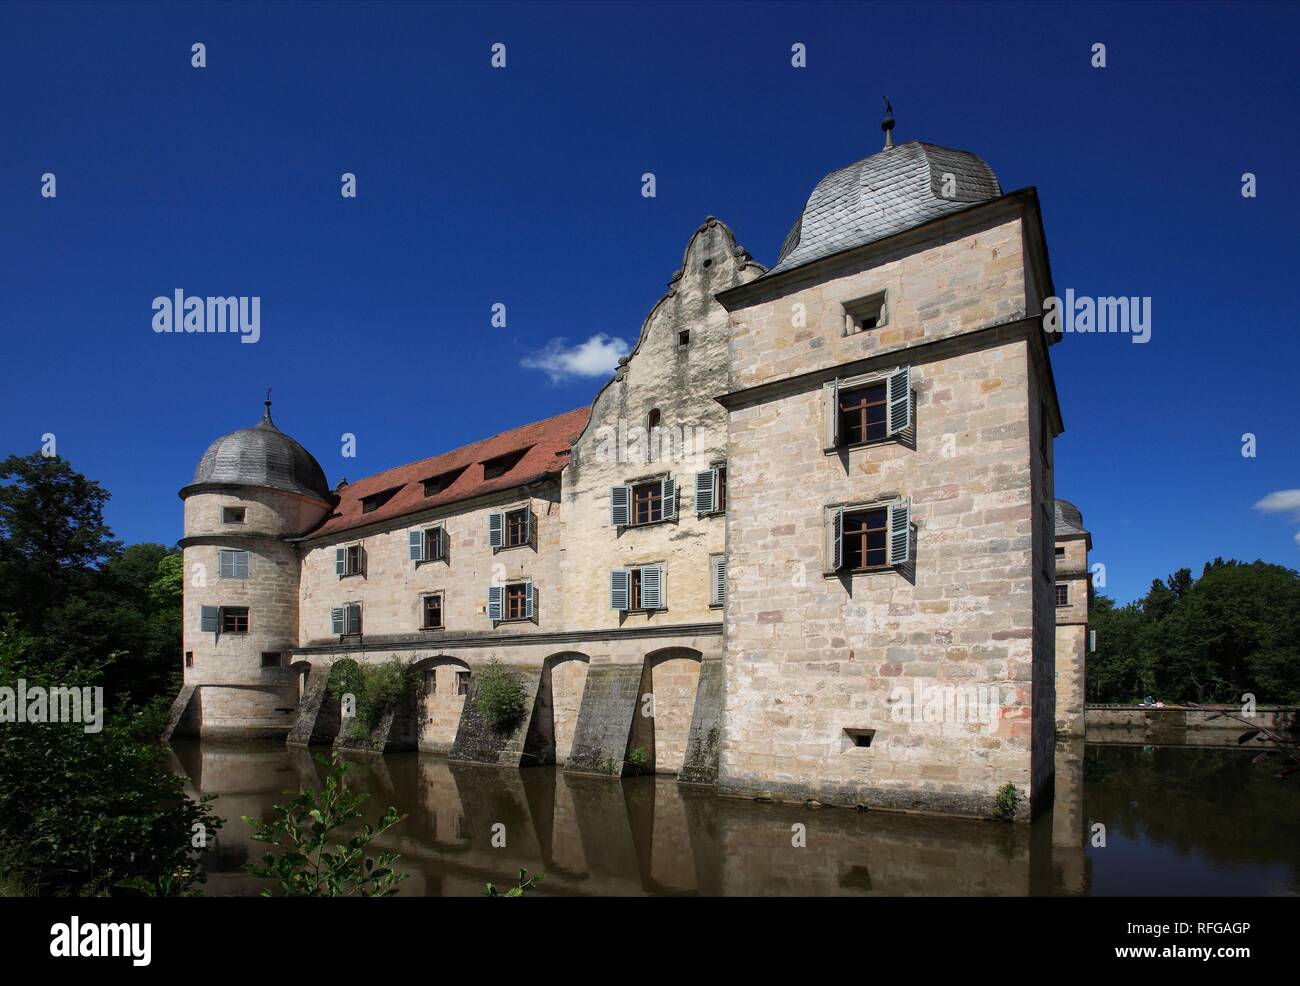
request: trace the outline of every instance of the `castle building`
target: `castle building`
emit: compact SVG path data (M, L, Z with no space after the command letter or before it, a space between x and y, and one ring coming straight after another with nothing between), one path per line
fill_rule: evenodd
M332 489L317 461L270 419L214 441L185 489L185 683L173 709L171 736L275 735L296 744L349 743L325 684L335 661L403 662L420 682L414 699L385 718L370 749L414 749L508 767L553 762L572 772L621 775L631 763L732 795L985 816L1004 784L1017 788L1022 816L1051 797L1053 732L1080 720L1087 589L1059 559L1087 568L1079 511L1053 498L1052 447L1062 423L1041 310L1053 287L1035 189L1004 194L988 164L969 152L887 139L885 149L819 181L769 270L756 262L712 216L689 239L679 268L643 323L636 346L589 406ZM485 724L473 701L483 669L495 661L512 669L525 689L527 713L508 735ZM1061 621L1060 585L1073 593L1069 621Z

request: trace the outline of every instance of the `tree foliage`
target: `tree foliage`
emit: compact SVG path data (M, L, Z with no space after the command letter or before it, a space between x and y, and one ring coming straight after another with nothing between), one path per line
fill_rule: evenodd
M1156 580L1143 598L1119 608L1108 597L1096 596L1090 610L1090 628L1097 633L1096 651L1087 657L1087 694L1092 702L1133 702L1150 695L1166 702L1239 702L1244 693L1254 694L1258 703L1294 704L1300 701L1300 572L1260 561L1246 563L1218 558L1204 566L1201 578L1193 580L1189 569L1180 569L1163 582Z

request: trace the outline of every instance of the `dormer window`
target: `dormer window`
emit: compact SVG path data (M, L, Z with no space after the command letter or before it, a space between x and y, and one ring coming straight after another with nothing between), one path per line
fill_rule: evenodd
M496 478L506 474L518 464L532 446L518 450L483 461L484 476L485 480Z
M885 292L879 292L875 294L844 304L845 322L845 334L849 335L877 328L886 324Z
M428 497L437 495L448 489L461 475L466 467L461 467L431 477L423 481L424 496Z
M390 501L393 497L402 487L398 486L391 489L367 496L361 498L362 512L367 513L373 512Z

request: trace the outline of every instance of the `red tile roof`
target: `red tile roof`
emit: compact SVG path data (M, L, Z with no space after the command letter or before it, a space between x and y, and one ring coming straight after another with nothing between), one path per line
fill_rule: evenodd
M366 477L336 491L340 499L332 515L308 537L317 538L498 491L510 489L542 477L558 475L567 464L571 441L581 433L589 418L591 407L584 407L551 418L528 424L446 453ZM501 476L485 480L483 461L526 449L521 459ZM465 469L449 487L437 494L426 498L422 481L461 468ZM369 514L362 511L362 499L396 488L397 493Z

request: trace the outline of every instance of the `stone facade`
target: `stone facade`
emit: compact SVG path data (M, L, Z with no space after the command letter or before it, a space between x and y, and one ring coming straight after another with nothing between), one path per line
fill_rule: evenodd
M413 672L413 696L363 748L410 749L504 767L556 762L575 775L651 770L737 795L985 815L1003 784L1016 786L1024 818L1050 784L1061 630L1054 637L1052 440L1061 428L1045 335L1035 320L1051 284L1033 191L979 201L893 235L768 275L713 217L690 237L679 268L643 323L636 345L590 407L329 491L311 456L269 423L217 440L185 491L185 566L217 574L222 550L247 550L247 572L186 586L186 685L172 714L177 730L204 734L277 731L296 746L331 741L341 733L337 702L324 693L329 666L344 657L369 665L397 660ZM856 444L829 442L846 388L890 387L889 436ZM480 673L493 661L514 670L527 698L526 720L502 734L479 718L474 699ZM891 518L890 564L843 570L843 508ZM933 717L901 701L937 688L980 696L969 718ZM211 608L247 607L247 629L214 633ZM507 548L501 518L528 515L525 543ZM425 597L438 597L441 623L426 627ZM515 585L528 606L513 615L504 601ZM245 510L237 527L224 521L226 506ZM247 465L250 446L274 461Z
M1055 728L1060 735L1084 736L1086 692L1085 665L1089 641L1088 616L1092 585L1088 558L1091 536L1081 525L1082 520L1074 506L1061 500L1056 511L1055 576L1055 670L1056 692ZM1078 525L1072 522L1078 516Z

